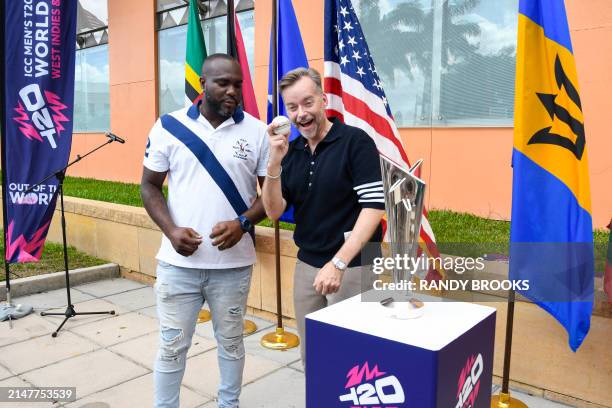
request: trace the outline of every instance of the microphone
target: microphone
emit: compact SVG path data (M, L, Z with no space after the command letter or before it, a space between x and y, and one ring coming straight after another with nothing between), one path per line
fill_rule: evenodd
M125 140L114 134L110 132L108 132L104 134L114 142L115 141L116 141L122 144L126 143L125 142Z

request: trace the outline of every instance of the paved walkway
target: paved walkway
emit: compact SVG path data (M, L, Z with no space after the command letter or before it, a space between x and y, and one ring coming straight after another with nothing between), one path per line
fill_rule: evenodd
M64 405L71 408L130 408L151 407L153 403L153 364L157 347L158 331L155 309L155 295L151 287L125 279L113 279L75 287L72 291L72 300L77 312L115 310L118 315L81 316L70 319L55 340L50 335L61 321L61 317L38 315L41 310L65 311L66 293L64 289L18 298L13 302L34 306L37 313L14 322L14 328L10 331L7 323L0 323L0 387L15 386L76 386L78 401ZM297 349L281 352L264 349L259 343L262 334L274 330L274 323L249 316L258 326L258 332L245 339L247 354L241 408L303 408L305 404L304 376ZM181 392L181 407L216 408L215 396L219 378L211 322L198 325L188 357L187 368ZM516 392L512 393L531 407L554 408L566 406ZM42 402L19 404L0 403L0 407L38 407L61 406Z

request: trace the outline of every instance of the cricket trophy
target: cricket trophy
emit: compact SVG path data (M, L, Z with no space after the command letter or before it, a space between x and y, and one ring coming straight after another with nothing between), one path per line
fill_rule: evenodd
M414 174L423 161L421 159L409 169L404 168L381 155L381 167L387 219L387 231L391 256L395 259L418 259L419 238L423 209L426 184ZM394 284L405 289L393 291L393 296L386 298L380 302L391 311L391 316L400 319L409 319L421 316L424 311L424 303L415 298L413 293L409 288L409 282L414 282L413 277L417 271L395 263L392 272L392 279ZM414 261L411 265L417 265Z

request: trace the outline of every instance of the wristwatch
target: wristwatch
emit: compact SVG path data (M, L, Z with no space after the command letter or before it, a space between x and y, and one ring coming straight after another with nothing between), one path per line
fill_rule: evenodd
M334 257L331 261L335 268L341 271L345 271L347 267L347 264L339 258L338 257Z
M243 232L249 232L253 229L253 225L251 221L245 216L243 214L236 218L239 220L241 228Z

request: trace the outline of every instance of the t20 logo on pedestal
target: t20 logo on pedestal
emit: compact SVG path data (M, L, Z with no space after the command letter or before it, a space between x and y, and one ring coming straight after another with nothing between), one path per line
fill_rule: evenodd
M473 407L479 392L480 384L480 378L484 368L482 354L479 353L478 356L473 355L469 357L465 365L460 374L458 382L457 401L456 408L469 408Z
M379 370L376 364L371 370L367 361L361 366L357 365L350 369L346 376L348 380L345 386L345 394L339 396L339 401L342 402L350 403L351 408L363 408L376 406L378 408L397 408L396 404L400 404L405 402L405 397L403 388L396 376L388 374Z

